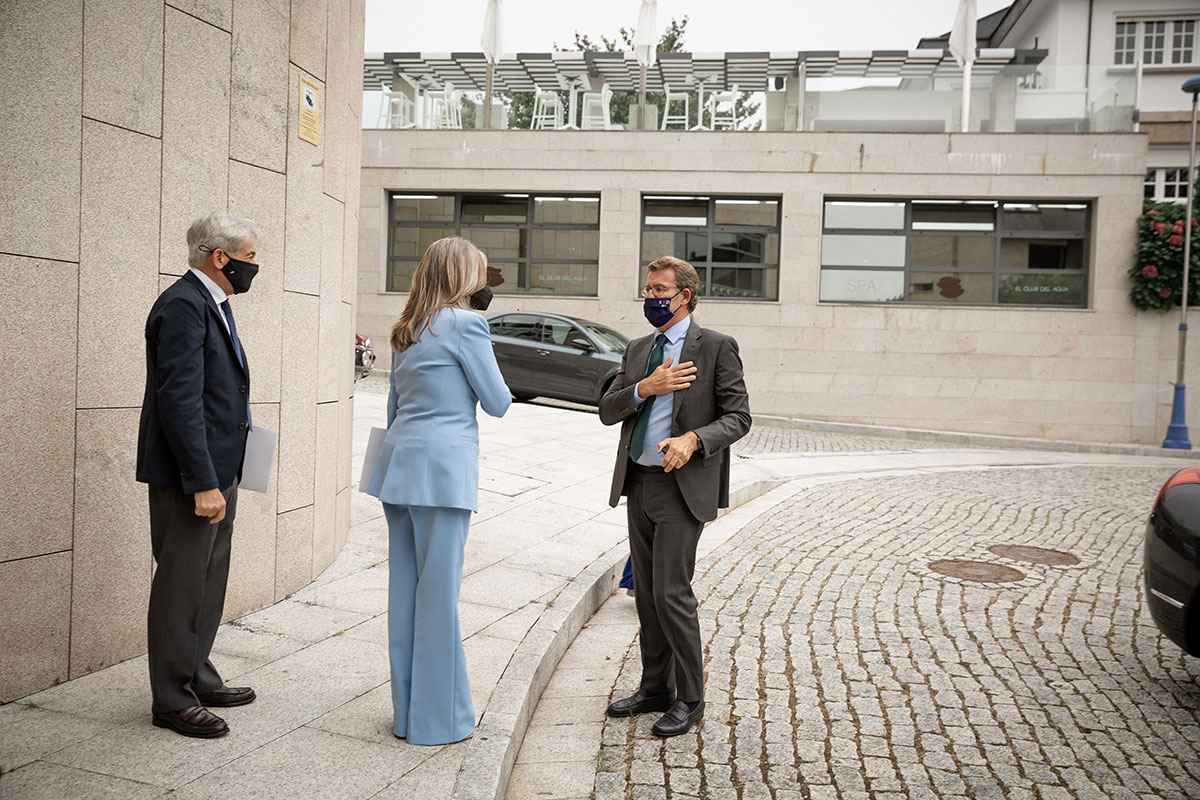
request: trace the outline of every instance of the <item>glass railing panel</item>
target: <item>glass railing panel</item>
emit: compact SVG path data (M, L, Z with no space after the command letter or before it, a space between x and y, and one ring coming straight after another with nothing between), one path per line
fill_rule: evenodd
M802 83L798 76L788 77L786 90L745 92L740 107L738 131L917 132L960 132L963 100L961 71L941 69L937 74L905 77L871 76L811 77ZM1133 130L1135 76L1131 66L1039 64L1008 66L998 71L979 70L970 83L970 132L1125 132ZM483 128L483 97L481 92L417 91L410 87L397 93L372 88L363 91L362 122L363 129ZM611 94L608 125L597 124L585 109L585 94L561 91L562 115L556 129L631 129L634 106L633 92L616 92ZM514 130L531 128L534 104L532 92L493 96L492 128ZM648 120L660 120L662 93L647 93L652 112L647 114ZM696 112L696 92L690 95L690 123L701 123ZM707 107L702 122L704 130L712 127Z

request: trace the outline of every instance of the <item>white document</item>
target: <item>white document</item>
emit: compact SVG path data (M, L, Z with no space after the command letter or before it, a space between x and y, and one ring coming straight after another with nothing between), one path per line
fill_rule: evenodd
M278 436L278 430L255 425L251 428L247 437L245 454L242 469L242 477L239 485L239 489L266 493L275 465L275 455Z
M382 444L387 432L387 428L373 427L370 433L360 479L359 492L366 493L371 481Z

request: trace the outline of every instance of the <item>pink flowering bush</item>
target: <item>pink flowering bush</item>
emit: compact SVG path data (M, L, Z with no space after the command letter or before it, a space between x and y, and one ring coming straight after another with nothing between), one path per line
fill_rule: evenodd
M1188 303L1200 306L1200 232L1196 219L1184 220L1186 208L1183 204L1146 202L1138 224L1139 238L1135 265L1127 272L1133 284L1129 297L1135 306L1144 310L1154 309L1169 310L1178 306L1182 288L1184 225L1190 222L1192 229L1191 260Z

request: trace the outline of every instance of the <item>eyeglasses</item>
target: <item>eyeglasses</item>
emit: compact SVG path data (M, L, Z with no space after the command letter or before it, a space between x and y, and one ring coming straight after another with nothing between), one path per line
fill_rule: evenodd
M643 288L639 294L640 298L657 297L662 297L673 290L677 290L677 286L651 285L643 286Z

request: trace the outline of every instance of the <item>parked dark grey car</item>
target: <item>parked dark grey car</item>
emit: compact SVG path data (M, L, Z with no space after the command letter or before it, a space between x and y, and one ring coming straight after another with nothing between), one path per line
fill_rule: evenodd
M1189 467L1179 471L1166 482L1160 492L1146 526L1144 545L1144 572L1147 603L1157 627L1172 641L1193 656L1200 656L1200 467Z
M597 406L618 370L629 340L619 332L590 321L549 313L515 311L496 313L488 316L492 342L500 369L514 397L521 400L542 396Z

